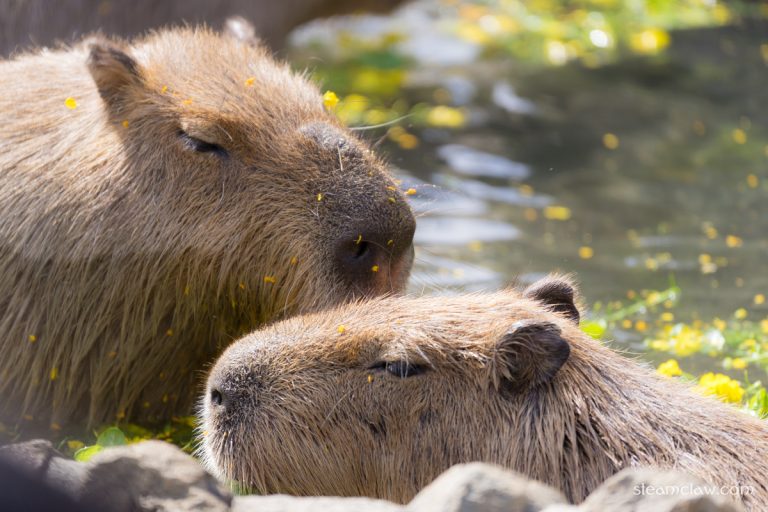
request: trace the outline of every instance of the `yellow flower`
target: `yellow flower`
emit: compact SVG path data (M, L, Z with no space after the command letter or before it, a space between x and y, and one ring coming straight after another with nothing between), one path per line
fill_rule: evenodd
M670 343L666 340L661 339L658 339L651 341L650 346L653 350L658 351L668 351L670 347ZM627 321L629 322L631 328L631 321Z
M463 111L449 106L440 105L435 107L434 107L428 112L426 120L429 125L433 126L451 128L457 128L463 126L466 121L466 117Z
M326 91L323 96L323 104L327 110L332 110L336 107L339 102L338 96L332 91Z
M615 134L611 133L607 133L603 135L603 145L608 149L612 150L618 148L619 144L619 138Z
M685 325L682 325L673 330L672 335L670 340L673 345L673 351L678 355L682 357L686 357L699 351L702 346L702 337L700 332Z
M594 250L590 247L587 246L583 246L579 248L578 253L580 258L583 259L590 259L592 258L594 254Z
M732 403L736 403L740 402L744 394L743 390L740 383L723 374L709 372L700 377L697 389L705 395L713 395L724 401Z
M543 212L544 217L550 220L558 220L563 221L567 220L571 218L571 210L564 206L546 206Z
M678 362L674 359L670 359L665 362L660 364L657 369L657 372L663 375L670 377L679 376L683 373L679 366Z
M734 313L734 317L739 320L743 320L747 317L748 313L745 308L738 308Z
M731 367L738 370L746 368L747 364L745 360L741 358L733 358L731 361Z

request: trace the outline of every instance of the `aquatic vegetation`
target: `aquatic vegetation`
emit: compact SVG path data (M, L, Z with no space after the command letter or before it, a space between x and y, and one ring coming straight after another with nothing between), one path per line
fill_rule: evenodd
M694 389L708 395L712 395L726 402L739 404L752 414L768 418L768 317L750 321L750 312L744 307L736 309L729 319L715 318L707 322L697 319L688 322L676 321L673 311L680 301L682 292L673 282L666 291L630 291L626 294L630 301L615 301L607 304L597 303L593 309L590 318L582 323L582 329L594 337L609 340L621 333L623 339L628 336L638 342L635 346L644 351L642 359L657 361L657 372L671 378L678 378L694 384ZM762 304L764 297L756 297L755 303Z

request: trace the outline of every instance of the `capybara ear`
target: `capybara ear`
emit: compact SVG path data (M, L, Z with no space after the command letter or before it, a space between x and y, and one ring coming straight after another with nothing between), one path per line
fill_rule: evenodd
M551 380L570 356L570 347L567 341L562 337L560 328L552 322L518 322L498 341L495 348L493 372L493 385L499 391L516 391L541 385Z
M117 108L124 96L129 86L138 84L142 81L136 61L117 45L104 39L96 39L89 45L90 53L87 63L90 72L102 97L110 107Z
M524 290L523 295L527 298L535 300L549 307L549 309L555 312L561 313L578 325L580 318L580 314L576 301L577 292L575 284L568 277L552 275L542 279L534 283Z
M224 25L224 34L242 43L254 46L258 46L260 42L259 38L257 37L255 27L246 19L240 16L228 17Z

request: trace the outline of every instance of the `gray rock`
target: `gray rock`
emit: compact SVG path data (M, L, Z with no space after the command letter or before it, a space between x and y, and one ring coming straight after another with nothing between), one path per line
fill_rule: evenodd
M420 492L407 506L407 510L414 512L534 512L540 511L551 505L568 504L561 493L543 484L497 466L480 463L471 463L453 466Z
M589 496L579 508L584 512L736 512L744 509L734 504L725 495L708 495L712 487L691 475L673 471L667 471L651 468L628 468L608 479Z
M404 511L403 507L390 502L366 498L301 497L282 495L272 495L268 496L239 496L234 498L231 512L314 512L318 511L327 512L393 512Z
M0 448L0 456L34 477L71 496L78 502L100 511L150 511L154 512L195 511L228 512L232 497L225 488L203 469L199 462L171 444L158 441L148 441L131 445L109 448L97 454L86 464L64 458L55 450L49 441L37 440Z
M88 473L86 465L62 457L60 453L54 449L50 441L39 439L0 447L0 458L7 460L19 468L25 471L32 477L48 483L53 487L57 488L73 497L77 497Z
M208 511L213 512L229 510L231 495L214 477L207 473L197 461L171 444L159 441L146 441L141 443L105 449L96 455L87 463L88 475L80 493L80 499L114 510L147 511Z

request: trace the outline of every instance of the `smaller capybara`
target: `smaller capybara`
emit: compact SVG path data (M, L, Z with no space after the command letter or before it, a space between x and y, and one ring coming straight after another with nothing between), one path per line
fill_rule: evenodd
M649 466L687 471L728 492L741 491L734 499L757 511L768 502L768 424L629 360L580 331L572 283L566 278L552 277L534 284L522 293L512 290L452 297L384 298L280 322L231 344L212 369L201 409L204 460L219 476L261 493L288 493L302 495L361 495L406 502L450 465L472 461L494 462L560 489L572 501L579 502L608 477L628 466Z
M412 260L413 215L382 161L336 117L316 86L275 59L252 38L253 29L240 22L230 23L231 33L220 34L206 28L167 29L130 42L95 37L71 48L41 49L0 63L0 352L0 422L24 430L120 420L159 421L175 414L190 414L206 368L229 342L269 321L366 296L399 292L405 287Z

